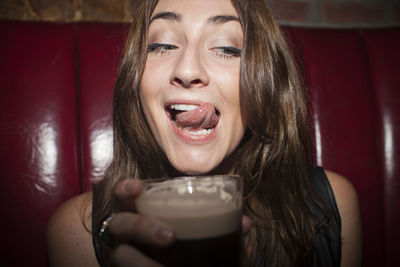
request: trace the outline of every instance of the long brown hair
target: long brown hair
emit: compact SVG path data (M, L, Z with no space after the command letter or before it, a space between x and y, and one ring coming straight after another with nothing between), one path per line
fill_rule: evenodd
M244 40L240 71L240 102L243 119L248 127L245 135L235 154L237 159L235 172L244 177L246 202L243 212L252 218L253 226L244 241L249 247L244 253L244 266L309 266L312 260L314 235L312 214L307 203L311 201L320 205L314 194L311 180L312 148L309 130L308 111L306 97L302 84L286 43L264 0L231 0L238 13L244 34ZM146 0L136 12L119 72L114 94L113 122L114 132L114 158L103 179L97 186L95 201L94 225L98 225L105 214L112 213L114 204L112 195L116 184L120 180L133 177L146 178L167 175L169 163L154 139L141 110L139 99L139 85L146 59L147 49L147 37L150 18L158 0Z

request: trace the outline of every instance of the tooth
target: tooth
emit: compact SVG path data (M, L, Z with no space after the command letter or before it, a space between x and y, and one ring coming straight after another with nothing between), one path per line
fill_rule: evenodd
M196 105L182 104L181 104L172 104L170 108L175 110L182 111L188 111L196 109L200 106Z
M211 133L214 129L215 128L211 128L209 129L203 129L196 131L190 131L185 129L183 129L187 132L194 135L207 135Z

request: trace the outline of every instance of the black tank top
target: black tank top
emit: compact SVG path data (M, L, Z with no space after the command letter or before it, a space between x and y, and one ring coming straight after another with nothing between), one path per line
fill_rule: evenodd
M317 230L315 238L313 265L315 267L340 267L341 259L341 220L332 188L331 187L323 168L317 167L313 169L313 175L315 187L317 193L324 206L327 208L331 216L327 217L321 210L314 206L311 206L311 209L316 216L315 225Z
M334 195L331 187L323 168L315 167L313 170L313 175L316 191L323 204L328 210L331 213L329 217L324 214L318 207L312 205L311 209L316 217L315 222L315 226L317 230L315 238L314 254L312 267L340 267L341 257L341 221ZM102 261L103 257L99 242L100 242L97 234L93 234L93 243L96 257L101 267L106 266ZM96 187L93 187L93 203L95 203L94 199L100 195L96 191ZM94 225L93 224L93 217L92 219L92 225L93 233L98 233L99 227ZM93 205L93 209L92 214L95 214L96 207Z

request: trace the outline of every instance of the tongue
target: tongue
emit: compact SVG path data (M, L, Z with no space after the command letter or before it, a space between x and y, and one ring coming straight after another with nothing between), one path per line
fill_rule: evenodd
M192 130L201 128L206 129L214 128L218 122L219 119L216 113L216 111L213 105L206 102L202 104L196 109L182 112L178 113L175 117L175 122L179 127L192 129Z

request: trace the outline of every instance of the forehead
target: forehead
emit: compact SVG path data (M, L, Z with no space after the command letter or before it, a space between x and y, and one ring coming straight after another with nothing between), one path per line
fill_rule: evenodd
M154 14L161 12L166 12L166 11L179 13L180 14L203 15L201 16L210 15L218 15L222 14L227 15L237 16L237 13L230 0L160 0L157 5L153 13Z

